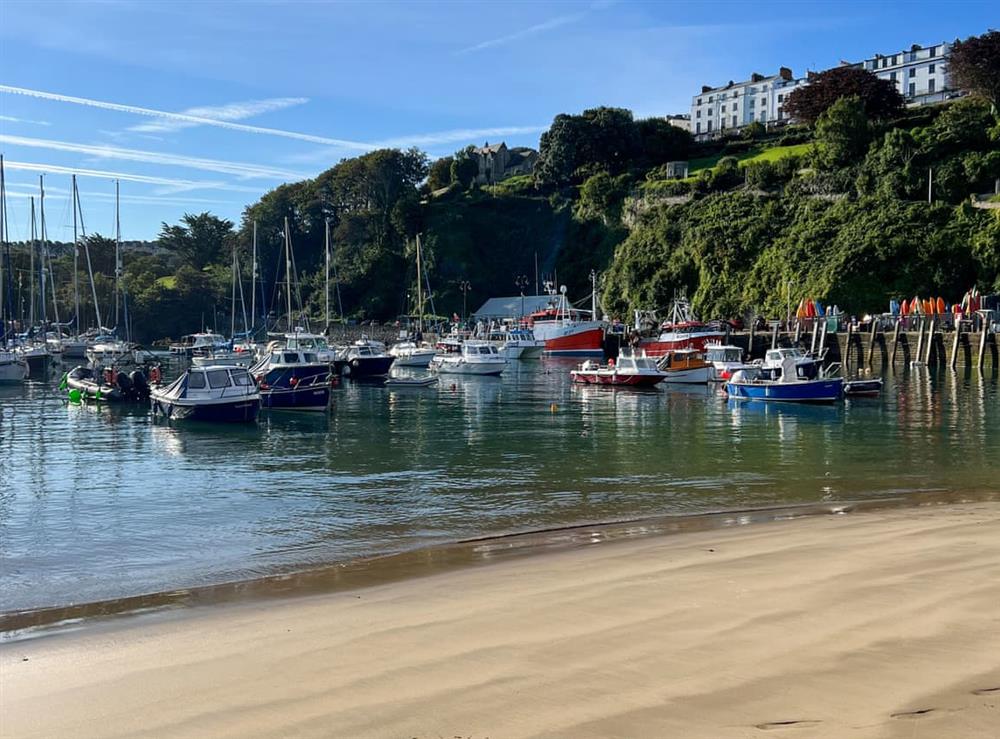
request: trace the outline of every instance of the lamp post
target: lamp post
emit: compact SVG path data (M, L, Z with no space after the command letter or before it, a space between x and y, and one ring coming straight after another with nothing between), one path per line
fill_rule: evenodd
M526 275L518 275L514 281L516 286L519 288L521 300L521 306L519 323L523 321L524 317L524 290L529 285L529 281Z
M463 294L463 307L462 318L463 326L466 321L467 294L471 288L471 283L466 280L459 281L459 288Z

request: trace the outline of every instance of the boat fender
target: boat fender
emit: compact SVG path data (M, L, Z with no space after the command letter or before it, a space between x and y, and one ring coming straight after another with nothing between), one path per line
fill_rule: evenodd
M350 365L352 368L357 369L360 365L360 361L356 358L351 360Z
M152 384L159 384L161 377L161 372L159 366L153 366L150 370L149 379Z
M731 378L731 382L735 383L739 383L744 382L746 376L743 370L738 370L732 374Z
M611 368L615 367L615 362L614 358L609 358L608 363L609 368Z
M294 388L295 387L296 387L298 383L298 379L294 376L293 376L289 378L289 386Z

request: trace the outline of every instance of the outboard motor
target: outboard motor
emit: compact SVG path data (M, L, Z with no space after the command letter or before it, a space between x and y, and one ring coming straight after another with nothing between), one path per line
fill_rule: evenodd
M115 380L116 384L120 391L123 398L132 399L133 397L133 385L128 375L123 372L120 372Z
M136 399L145 399L149 397L150 389L145 374L139 369L133 371L128 375L133 387L133 392Z

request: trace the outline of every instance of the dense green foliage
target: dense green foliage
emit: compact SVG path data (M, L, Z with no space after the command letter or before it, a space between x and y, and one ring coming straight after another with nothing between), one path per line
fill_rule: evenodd
M949 74L954 85L960 88L968 90L991 103L994 112L1000 111L1000 31L992 30L978 37L971 37L965 40L956 40L952 47L949 57Z

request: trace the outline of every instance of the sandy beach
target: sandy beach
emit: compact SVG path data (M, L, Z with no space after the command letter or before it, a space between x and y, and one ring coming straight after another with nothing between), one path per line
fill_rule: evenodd
M1000 503L970 504L828 516L595 545L352 591L289 600L188 610L168 618L125 618L68 633L7 643L0 647L0 734L5 737L238 736L360 737L886 737L996 737L1000 731Z

